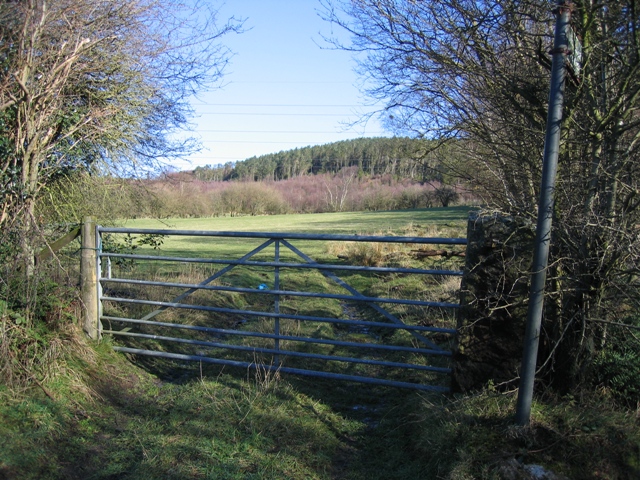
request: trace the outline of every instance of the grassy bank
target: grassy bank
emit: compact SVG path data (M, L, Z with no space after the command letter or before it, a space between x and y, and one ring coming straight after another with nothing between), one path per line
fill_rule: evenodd
M580 398L545 398L536 400L531 428L513 427L514 395L487 391L472 396L444 397L391 389L380 389L342 383L326 383L313 379L227 371L201 371L198 365L172 365L171 376L149 371L112 352L108 342L91 347L78 335L73 349L57 362L58 373L22 392L0 389L0 478L19 479L370 479L432 479L523 478L523 464L537 464L569 478L637 479L640 465L638 415L611 407L602 396L594 394Z
M0 411L0 477L27 479L150 478L273 479L386 478L417 478L425 468L423 459L406 450L406 428L413 420L400 418L410 404L414 406L423 398L414 393L297 379L285 379L262 373L208 371L192 365L173 365L168 376L140 368L124 357L113 353L108 342L91 348L77 335L74 353L70 351L59 362L60 370L55 378L17 396L3 389Z

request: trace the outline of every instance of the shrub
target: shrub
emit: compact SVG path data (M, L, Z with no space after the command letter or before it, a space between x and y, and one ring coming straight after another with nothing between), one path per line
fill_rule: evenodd
M445 186L441 186L434 191L434 195L437 200L441 203L442 207L447 207L458 200L458 194L453 188Z
M231 215L238 214L258 215L267 214L279 214L287 212L287 206L279 192L270 186L262 183L236 183L223 191L221 195L224 210Z
M598 354L594 362L594 380L596 384L607 389L614 399L626 406L633 407L640 405L640 342L632 336L623 339L619 338L613 342L609 342L608 346Z
M363 198L363 208L370 211L391 210L395 205L392 197L387 191L383 190L373 190L367 196Z

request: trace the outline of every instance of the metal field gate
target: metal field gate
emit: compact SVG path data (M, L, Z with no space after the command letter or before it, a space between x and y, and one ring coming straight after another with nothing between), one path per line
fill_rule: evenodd
M115 349L125 353L254 369L260 369L366 383L444 392L449 389L451 349L455 338L456 284L463 273L446 252L429 266L411 256L410 252L437 252L427 245L442 245L463 256L465 238L440 238L245 232L229 232L108 228L96 227L99 313L101 333L114 336ZM161 239L170 239L169 256L150 247L159 245Z

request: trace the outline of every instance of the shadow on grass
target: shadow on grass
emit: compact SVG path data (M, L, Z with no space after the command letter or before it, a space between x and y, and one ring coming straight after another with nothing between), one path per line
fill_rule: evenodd
M231 375L217 371L215 378L183 378L176 383L174 371L167 381L148 375L134 368L91 377L95 400L81 406L44 399L31 399L13 410L3 408L3 449L0 455L0 478L131 479L149 478L168 479L200 478L227 479L332 478L332 458L349 432L360 426L328 412L324 422L307 414L304 406L311 402L290 389L288 384L271 379L245 378L240 370ZM40 417L41 426L34 428L33 421Z
M536 403L531 429L518 429L511 424L515 396L488 392L453 398L411 391L311 378L251 372L241 369L200 368L198 364L180 365L170 361L133 365L123 356L110 353L102 367L92 367L86 383L94 392L92 400L83 400L74 382L54 390L54 400L39 393L0 405L0 478L41 479L157 479L163 478L268 479L493 478L507 460L542 465L570 478L637 478L640 462L640 443L635 415L605 407L602 399L569 400L550 398Z

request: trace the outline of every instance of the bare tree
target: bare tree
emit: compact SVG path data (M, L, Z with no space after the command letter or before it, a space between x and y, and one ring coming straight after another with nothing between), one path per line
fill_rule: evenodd
M332 179L332 185L326 180L323 182L327 191L326 198L327 205L331 211L340 212L344 210L349 193L353 182L357 177L357 167L347 167L341 169Z
M465 162L451 167L472 184L489 204L516 215L535 217L545 128L554 2L535 0L441 0L426 2L410 0L323 0L325 18L349 30L353 43L338 46L360 52L359 68L369 95L387 103L382 113L389 127L404 133L450 140L463 148ZM598 319L630 321L639 304L638 286L640 203L640 115L640 11L635 0L574 0L572 27L581 43L581 58L576 58L566 83L567 98L556 195L556 215L549 281L549 310L544 324L549 361L545 363L557 383L569 387L581 379L595 353L606 343L606 333Z
M234 20L216 27L216 11L196 2L165 2L153 0L26 0L0 3L0 226L17 222L27 231L34 220L34 205L40 189L57 176L76 169L104 169L119 171L182 155L195 147L192 141L173 141L171 135L186 124L190 111L188 100L198 89L219 80L229 57L228 51L219 44L220 37L228 32L239 31L240 24Z

